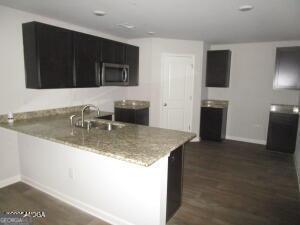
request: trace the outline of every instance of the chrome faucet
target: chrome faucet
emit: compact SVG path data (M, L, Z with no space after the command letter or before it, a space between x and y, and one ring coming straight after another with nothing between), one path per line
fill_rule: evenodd
M96 106L91 104L87 104L89 105L85 105L82 110L81 115L81 126L84 127L84 121L85 123L84 117L84 113L86 109L91 108L95 108L97 111L97 115L100 116L100 111L99 107Z

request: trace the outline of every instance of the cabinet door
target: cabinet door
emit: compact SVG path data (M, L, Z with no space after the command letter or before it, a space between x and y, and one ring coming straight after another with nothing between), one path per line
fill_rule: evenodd
M124 122L138 124L148 126L149 124L149 108L143 109L131 109L115 108L115 120L120 122Z
M144 126L149 126L149 108L144 108L146 109L141 109L135 110L135 124L146 125Z
M276 78L275 76L273 87L276 89L293 89L297 90L300 89L300 47L286 47L284 48L277 48L276 59Z
M288 153L294 153L296 144L298 126L298 122L299 116L295 114L275 113L271 112L270 114L268 132L267 145L267 149L275 151L278 151Z
M100 40L102 39L90 35L74 32L74 41L75 63L75 87L96 87L100 86L100 64L99 66L100 60Z
M206 107L201 107L201 114L200 131L200 135L201 139L206 140L221 141L222 139L222 127L223 121L222 123L223 117L223 109L214 108Z
M23 40L24 62L25 68L25 72L26 88L34 88L36 89L41 88L40 75L39 71L38 60L36 34L36 23L32 22L28 23L22 23Z
M62 88L73 87L73 40L72 31L40 23L36 23L36 31L38 47L37 48L38 54L39 66L40 88Z
M229 87L230 70L231 58L231 51L227 50L220 50L216 51L208 51L207 55L207 59L206 80L206 86L209 87Z
M108 120L112 121L112 115L106 115L108 116L103 116L97 118L100 119Z
M111 40L103 39L102 44L102 62L109 63L124 64L125 62L125 44Z
M115 121L130 123L135 123L135 110L131 109L115 108Z
M127 45L126 48L126 64L129 65L129 86L137 86L139 81L139 47L134 46L130 45Z
M174 215L181 205L182 199L182 193L183 187L182 189L183 169L183 146L180 146L180 147L173 151L170 155L168 161L168 174L167 195L167 204L166 221L167 221Z

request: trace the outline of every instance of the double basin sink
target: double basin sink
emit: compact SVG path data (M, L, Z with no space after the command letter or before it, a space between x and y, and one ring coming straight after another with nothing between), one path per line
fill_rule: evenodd
M75 127L77 127L84 128L88 130L92 129L96 129L108 131L119 129L125 127L126 125L113 122L109 121L106 122L98 120L85 120L82 126L82 120L81 122L80 120L75 123ZM95 119L99 119L101 118L97 118Z
M70 116L70 120L71 126L75 125L75 127L84 128L88 130L88 131L91 129L96 129L108 131L119 129L125 127L126 125L114 122L109 121L101 120L102 119L100 115L100 110L97 106L90 104L88 104L83 107L81 111L81 119L78 119L75 123L74 118L78 116L74 115L72 115ZM85 116L84 115L86 110L91 108L95 108L97 111L97 116L93 119L89 120L85 120Z

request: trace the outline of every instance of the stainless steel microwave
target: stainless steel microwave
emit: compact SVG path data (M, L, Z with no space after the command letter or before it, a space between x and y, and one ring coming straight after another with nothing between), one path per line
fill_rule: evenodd
M102 69L101 76L102 86L127 86L129 83L129 65L120 64L106 63L102 63Z

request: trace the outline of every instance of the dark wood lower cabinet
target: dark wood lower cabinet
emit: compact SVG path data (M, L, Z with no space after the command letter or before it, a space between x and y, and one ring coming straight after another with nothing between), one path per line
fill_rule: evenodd
M149 108L139 109L133 109L119 108L115 108L115 121L138 124L148 126L149 124Z
M296 144L298 125L299 115L297 114L289 114L285 113L271 112L270 114L268 132L267 145L267 149L286 153L294 153Z
M200 136L202 140L206 140L219 141L225 139L226 133L227 110L227 108L221 108L205 107L201 107L201 113L200 132Z
M99 119L110 120L112 121L112 115L106 115L108 116L103 116L99 117Z
M173 151L170 155L168 161L168 177L167 198L167 204L166 221L170 221L168 220L174 215L181 205L182 200L183 182L183 146L180 146L180 147Z

